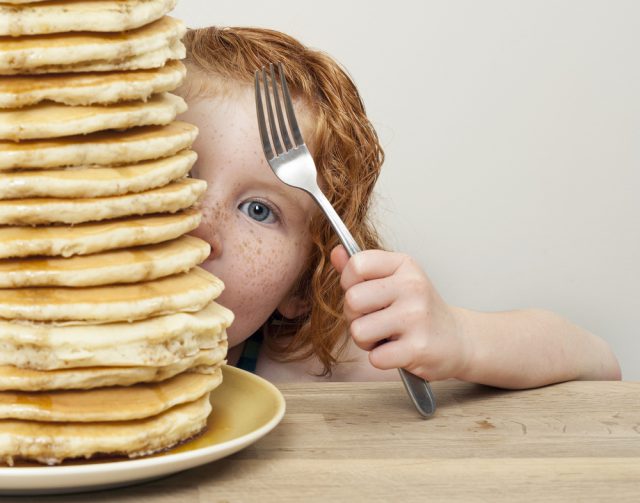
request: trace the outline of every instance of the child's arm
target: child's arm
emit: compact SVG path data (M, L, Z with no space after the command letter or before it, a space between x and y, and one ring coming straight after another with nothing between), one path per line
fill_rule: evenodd
M550 312L541 310L525 310L497 313L483 313L450 306L443 301L421 268L409 257L403 254L369 249L349 259L342 246L332 251L331 261L341 275L341 284L345 291L345 314L352 338L359 347L368 351L371 364L378 369L403 368L431 381L452 378L505 388L529 388L569 380L601 380L620 379L620 369L616 358L605 341Z

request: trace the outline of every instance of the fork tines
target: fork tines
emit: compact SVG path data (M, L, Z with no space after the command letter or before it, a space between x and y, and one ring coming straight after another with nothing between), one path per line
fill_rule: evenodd
M264 66L255 72L255 96L259 129L264 152L267 158L275 158L280 155L304 144L303 139L296 118L290 93L286 81L282 64L278 63L279 80L276 76L275 64L269 64L269 73ZM274 115L272 100L275 105L275 115L277 115L277 125ZM264 112L265 107L267 112L268 128ZM286 113L286 121L282 109L283 103ZM263 92L266 105L263 104ZM280 95L282 93L282 104Z

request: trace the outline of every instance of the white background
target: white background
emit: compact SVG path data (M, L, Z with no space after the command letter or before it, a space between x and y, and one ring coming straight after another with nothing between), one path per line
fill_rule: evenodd
M283 30L310 46L324 50L341 62L355 79L388 155L377 191L377 215L388 246L413 254L423 265L445 299L451 304L491 311L531 307L549 308L608 340L621 361L624 380L640 379L640 2L612 0L395 1L329 0L314 2L287 0L181 0L174 14L192 27L211 25L251 25Z

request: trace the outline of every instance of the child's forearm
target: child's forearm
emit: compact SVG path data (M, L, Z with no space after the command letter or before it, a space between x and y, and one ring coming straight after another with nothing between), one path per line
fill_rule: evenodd
M457 324L469 346L467 361L457 379L505 388L518 389L535 387L570 380L619 380L621 376L619 364L608 344L598 337L550 312L542 310L525 310L495 313L482 313L459 308L452 308L457 319Z

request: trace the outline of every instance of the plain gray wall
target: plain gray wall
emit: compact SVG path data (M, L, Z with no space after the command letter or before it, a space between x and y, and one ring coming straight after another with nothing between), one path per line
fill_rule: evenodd
M640 58L640 2L611 0L394 1L332 0L311 3L298 0L242 1L181 0L174 14L192 27L211 25L254 25L286 31L306 44L327 51L347 68L358 85L388 155L377 192L378 219L389 246L416 256L448 303L480 310L496 311L525 307L549 308L608 340L619 358L625 380L640 380L640 224Z

